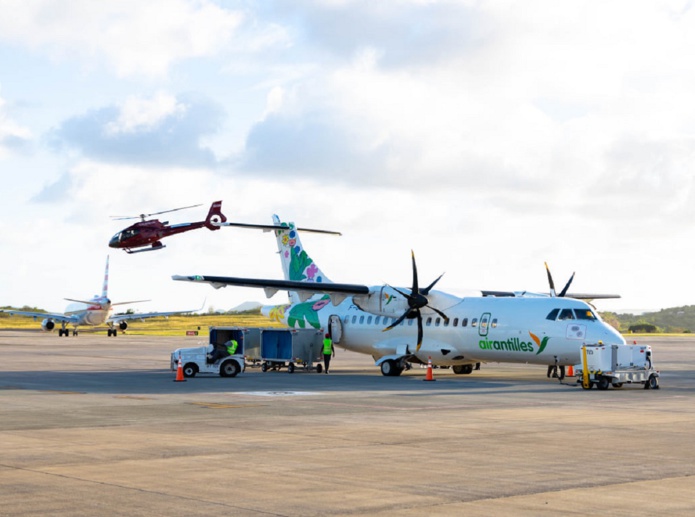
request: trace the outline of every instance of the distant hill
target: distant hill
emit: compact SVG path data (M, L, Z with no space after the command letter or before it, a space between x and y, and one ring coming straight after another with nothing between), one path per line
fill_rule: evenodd
M624 333L633 332L649 332L684 333L695 332L695 305L686 306L664 309L657 312L649 312L637 315L633 314L601 313L601 317L620 331Z
M245 302L227 311L228 314L260 314L261 304L257 302Z

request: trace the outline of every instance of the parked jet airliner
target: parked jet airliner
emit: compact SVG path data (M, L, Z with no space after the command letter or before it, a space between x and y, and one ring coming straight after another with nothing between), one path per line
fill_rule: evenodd
M108 298L108 285L109 257L107 256L103 285L101 296L95 296L89 300L65 299L72 302L63 314L25 311L17 310L0 310L11 315L18 315L39 318L43 318L41 326L44 331L52 331L58 322L61 326L58 330L58 336L69 336L68 324L73 327L72 334L77 335L79 326L97 326L105 324L108 326L107 332L108 336L116 336L119 328L122 332L127 329L129 320L140 320L160 316L165 316L193 312L199 309L183 311L159 312L112 315L113 306L148 301L144 300L114 303Z
M470 373L484 362L506 362L564 366L580 363L580 348L584 343L625 344L623 337L601 319L591 306L581 299L614 298L618 295L567 294L570 282L556 295L549 269L550 294L479 291L476 296L461 297L433 289L439 278L424 288L420 288L414 254L412 258L413 278L411 288L333 283L328 279L303 248L293 223L281 223L274 215L275 224L282 224L284 229L275 231L285 278L281 280L196 275L174 276L174 280L209 283L216 288L232 285L264 288L268 298L281 289L290 293L290 304L263 307L263 314L290 327L312 327L330 332L335 344L349 350L372 355L384 376L398 375L412 363L426 363L430 358L433 365L451 366L455 373Z

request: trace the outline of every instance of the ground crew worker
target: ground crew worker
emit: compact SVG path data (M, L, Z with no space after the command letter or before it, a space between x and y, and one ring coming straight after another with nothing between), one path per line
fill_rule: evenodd
M327 375L329 372L329 368L331 357L335 355L335 352L332 341L328 332L323 339L323 353L325 372Z
M232 339L226 343L228 355L234 355L236 352L238 347L238 343L236 340Z

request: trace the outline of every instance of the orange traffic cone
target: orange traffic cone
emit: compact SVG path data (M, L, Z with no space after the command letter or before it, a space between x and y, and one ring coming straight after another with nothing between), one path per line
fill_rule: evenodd
M181 359L179 355L177 370L176 377L174 381L175 382L186 382L186 379L184 379L183 370Z
M431 357L428 357L428 360L427 369L425 381L435 381L435 379L433 379L433 375Z
M573 377L574 375L573 366L571 365L570 364L567 368L567 373L565 374L569 377Z

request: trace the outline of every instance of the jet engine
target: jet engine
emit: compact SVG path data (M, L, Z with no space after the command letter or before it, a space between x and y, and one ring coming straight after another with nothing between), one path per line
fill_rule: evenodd
M52 331L55 327L55 323L53 320L49 319L44 319L41 324L42 330L45 331Z
M119 322L118 326L121 331L125 331L127 329L128 325L126 321L123 321Z

